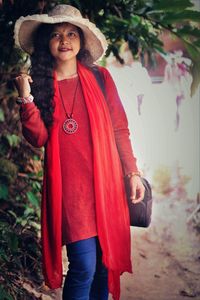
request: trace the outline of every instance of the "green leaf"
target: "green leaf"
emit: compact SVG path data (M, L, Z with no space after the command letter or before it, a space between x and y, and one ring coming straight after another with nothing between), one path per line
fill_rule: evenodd
M39 178L43 176L43 170L41 170L35 175Z
M33 160L38 161L40 160L40 157L37 155L33 155Z
M2 184L0 184L0 199L7 200L8 196L8 187L6 185Z
M124 27L122 26L127 26L129 25L129 21L118 17L116 16L110 16L108 19L108 23L112 24L112 26L116 26L120 27L120 26Z
M41 185L38 181L34 181L32 184L33 189L36 191L40 191L41 187Z
M29 215L33 215L35 210L31 207L27 207L24 212L24 216L26 219Z
M38 232L41 228L40 223L34 222L35 221L30 221L30 225L36 229Z
M5 118L3 110L0 108L0 122L4 122L5 120Z
M15 212L11 210L8 210L9 214L13 216L15 219L16 221L17 217L17 216Z
M193 42L193 43L195 46L200 48L200 39Z
M33 205L37 207L39 205L39 201L38 197L32 192L30 191L26 193L28 199L31 203Z
M200 30L197 28L192 27L189 25L187 25L177 30L177 34L183 36L191 36L195 37L200 38Z
M17 220L17 224L19 224L23 227L25 227L27 225L28 221L27 219L23 219L22 217L18 217Z
M170 11L168 12L182 11L187 8L195 6L190 2L192 1L186 0L175 0L171 1L167 0L163 0L153 6L153 10L156 11Z
M139 22L140 24L141 18L140 17L136 15L132 15L130 21L130 22L133 28L134 26L134 29L137 25L138 27Z
M168 24L179 23L185 21L191 21L199 23L200 21L200 12L191 10L185 10L185 11L177 13L167 13L162 20L162 23Z
M157 51L159 53L166 54L166 52L163 48L158 45L154 45L154 47Z
M16 250L17 252L18 246L18 239L17 235L13 232L12 231L9 235L8 245L11 250L15 252Z
M8 294L6 290L5 291L3 287L0 287L0 299L3 300L13 300L13 297Z
M193 62L199 62L200 58L200 51L195 47L196 46L184 40L183 41L184 45L186 48L186 49L188 52Z
M195 93L200 83L200 61L196 62L195 62L192 67L191 70L191 72L193 80L191 86L191 95L192 97Z
M6 135L6 139L8 140L9 144L11 147L15 147L18 146L21 140L20 137L14 134L10 135Z
M9 261L7 255L5 251L6 250L1 247L0 250L0 260L3 261L1 260L8 262Z

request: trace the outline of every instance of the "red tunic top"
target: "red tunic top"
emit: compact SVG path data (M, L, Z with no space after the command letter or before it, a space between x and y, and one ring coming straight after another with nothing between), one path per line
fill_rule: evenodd
M58 81L60 92L62 96L60 104L60 129L59 134L60 152L60 156L62 179L63 194L62 199L62 203L63 207L62 212L63 244L76 241L97 235L97 232L95 218L95 209L93 175L92 150L92 142L89 119L79 80L77 77L73 79ZM65 133L62 126L66 118L65 109L67 113L71 112L73 105L74 101L73 117L78 124L78 130L72 134ZM78 88L75 96L75 90L78 82Z
M66 243L88 238L97 234L96 228L94 195L93 182L92 157L92 144L89 120L81 88L79 83L74 108L74 118L77 122L79 127L77 132L71 135L66 134L62 128L63 123L66 117L62 102L60 102L61 108L59 141L60 143L60 153L63 191L63 216L62 220L63 230L63 243ZM129 173L138 171L136 164L136 160L133 154L129 137L129 133L127 119L116 89L115 85L109 73L106 69L101 67L100 69L104 77L108 107L110 112L117 146L122 164L124 175ZM48 138L48 132L40 116L40 113L34 103L21 105L21 111L20 109L23 133L25 137L33 146L40 147L44 145ZM74 93L74 89L77 79L59 81L59 85L66 111L71 112Z

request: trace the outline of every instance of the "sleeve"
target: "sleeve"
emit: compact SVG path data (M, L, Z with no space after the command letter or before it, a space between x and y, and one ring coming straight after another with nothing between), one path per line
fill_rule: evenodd
M115 138L120 158L122 165L124 176L125 176L133 172L138 172L138 168L136 162L136 158L134 155L130 139L130 133L128 127L128 122L126 114L122 104L115 84L109 72L106 68L100 67L100 71L102 72L104 78L106 94L106 98L111 117L112 122L114 130Z
M48 139L48 131L41 117L39 109L36 106L34 102L30 103L20 105L20 117L22 125L22 131L23 135L28 142L33 146L38 148L44 146L46 143Z

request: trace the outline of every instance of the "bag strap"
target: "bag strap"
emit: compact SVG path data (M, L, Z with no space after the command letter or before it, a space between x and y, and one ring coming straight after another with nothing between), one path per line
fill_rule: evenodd
M106 94L105 83L104 78L98 67L95 65L91 67L91 70L95 77L97 82L103 93L106 100Z

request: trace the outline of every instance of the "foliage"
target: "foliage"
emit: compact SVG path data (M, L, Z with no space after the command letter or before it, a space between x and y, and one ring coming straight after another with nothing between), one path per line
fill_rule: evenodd
M19 299L35 299L27 290L23 288L23 282L25 279L35 283L35 285L41 284L42 280L41 273L40 228L40 196L42 173L42 167L41 163L43 152L33 148L28 144L20 134L21 130L19 120L18 108L15 103L12 93L9 92L9 96L5 96L5 91L1 90L0 100L1 98L0 139L0 234L0 299L8 300Z
M36 283L41 283L40 273L39 272L41 263L39 258L40 256L40 248L37 235L37 230L33 226L31 222L35 222L34 218L35 214L33 209L27 207L21 217L17 216L15 212L19 215L19 211L16 210L16 206L9 205L9 210L5 212L0 209L0 238L1 242L0 255L0 266L1 264L0 273L1 293L0 299L32 299L28 292L23 287L22 283L25 277ZM22 210L21 206L20 210Z
M41 185L41 178L37 177L37 173L28 173L24 174L18 172L18 167L22 172L24 168L24 162L17 161L13 162L4 158L0 160L1 177L0 180L0 266L0 282L2 291L5 295L9 295L8 299L32 299L30 295L24 289L22 283L25 278L35 282L35 284L41 284L41 269L39 229L40 229L39 222L40 217L39 200ZM6 297L1 299L7 299Z
M179 38L183 43L193 63L191 70L193 76L192 95L200 82L200 61L199 57L200 51L200 33L199 29L200 13L192 9L193 5L191 1L187 0L177 0L173 1L163 0L153 0L145 1L141 0L135 1L130 0L122 1L95 1L95 6L92 5L92 1L74 1L54 1L61 3L66 2L76 6L87 16L96 23L99 28L103 31L110 43L107 53L107 57L111 52L117 57L120 62L123 62L119 54L122 43L126 41L134 57L140 54L141 58L144 58L146 52L149 64L155 65L155 52L164 53L163 44L159 37L161 32L165 30L169 31L173 36Z

